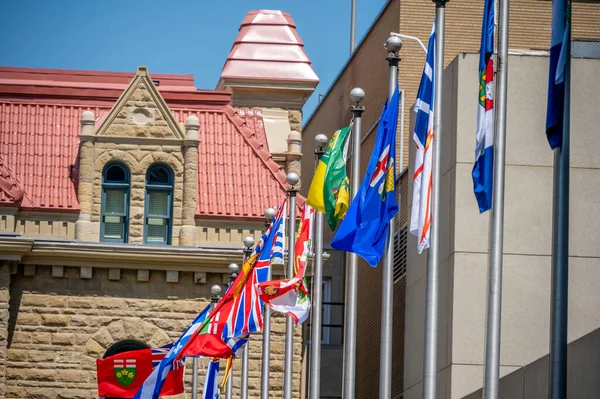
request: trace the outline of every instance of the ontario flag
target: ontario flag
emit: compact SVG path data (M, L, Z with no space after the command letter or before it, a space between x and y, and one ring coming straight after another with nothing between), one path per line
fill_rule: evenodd
M414 108L417 114L413 137L416 147L413 181L413 199L410 226L410 233L417 237L417 249L419 253L430 246L430 230L432 217L431 210L431 201L433 177L432 173L433 129L434 111L433 107L434 89L435 30L435 21L430 35L426 60Z
M219 358L229 358L246 342L249 334L261 330L263 325L262 316L263 303L259 297L255 286L267 280L269 268L273 260L277 262L283 262L282 254L283 250L279 246L283 244L283 239L282 235L286 201L285 198L269 227L259 240L252 253L246 260L238 276L230 286L223 297L210 313L205 323L198 333L193 335L178 356L203 356Z
M483 17L479 69L479 88L477 130L476 139L475 161L472 173L474 192L478 205L480 213L491 209L492 195L493 167L494 113L494 58L495 4L494 0L485 0Z
M313 223L315 210L307 204L304 207L295 245L294 274L294 278L283 280L268 281L258 284L257 288L261 299L268 305L276 311L290 315L294 320L297 327L308 318L311 303L308 294L308 290L306 286L305 273L309 255L311 252L313 237Z
M147 378L152 372L154 367L159 364L171 347L171 344L161 348L136 350L114 355L104 359L96 359L97 369L98 391L99 397L133 398L138 390ZM184 392L183 376L184 376L184 366L178 364L174 371L169 373L163 386L160 392L161 396L170 396L180 394Z

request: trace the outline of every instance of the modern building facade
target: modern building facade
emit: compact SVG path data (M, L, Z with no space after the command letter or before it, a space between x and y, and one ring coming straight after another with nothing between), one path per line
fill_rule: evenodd
M95 359L129 349L161 346L175 340L209 301L211 285L229 282L229 263L241 263L244 236L259 237L264 227L264 209L280 205L288 187L284 174L293 171L300 174L302 106L318 82L289 13L263 10L250 12L243 21L216 90L198 90L191 75L150 74L146 67L139 67L136 73L0 68L0 398L97 398ZM271 397L278 397L282 390L284 317L274 314L271 350ZM259 397L262 337L259 333L250 340L249 397ZM300 395L303 350L302 329L295 329L294 398ZM240 363L234 364L234 394L239 395ZM295 53L293 63L285 56L286 71L278 54ZM283 268L274 269L275 277L283 275ZM201 372L208 363L200 361ZM185 377L191 381L191 367Z
M415 257L416 244L407 237L407 226L412 186L408 185L412 161L408 151L412 149L411 108L415 99L426 55L416 42L404 40L399 67L399 88L404 91L398 127L397 164L404 166L398 170L399 194L402 209L397 220L394 290L393 398L416 397L422 374L422 336L423 330L424 292L415 292L415 283L422 275L412 280L416 272L423 273L426 255ZM314 148L314 136L318 133L332 134L336 130L349 124L352 118L349 94L352 88L361 87L365 90L361 153L361 178L364 174L373 147L378 119L388 91L388 65L383 45L392 31L418 37L427 45L435 11L435 3L412 0L390 0L386 4L314 112L308 117L303 130L303 152L308 155ZM479 49L483 1L468 0L459 2L448 2L446 8L445 74L447 90L462 98L463 90L473 90L471 97L460 101L461 108L449 93L444 99L444 116L455 124L469 118L469 125L462 124L446 130L445 137L451 140L450 134L461 133L470 146L474 146L475 137L477 73L454 75L456 66L447 69L452 61L464 69L473 55L465 55L465 61L457 61L466 52L476 53ZM376 397L378 392L381 292L381 268L370 268L365 262L359 261L359 282L356 398ZM551 2L531 0L510 3L509 47L511 54L547 55L550 37ZM600 17L600 6L591 2L573 2L572 20L575 57L593 57L600 35L597 22ZM525 98L532 99L532 92L525 89L534 90L539 107L535 109L537 121L545 115L545 95L547 88L547 58L526 58L539 76L538 86L523 85L521 81L515 81L523 90L509 91L509 108L525 105ZM461 397L481 387L482 377L473 375L474 383L463 385L455 380L448 380L448 390L441 397ZM330 397L341 397L341 385L330 374L341 380L341 369L322 371L322 391L332 392ZM325 272L337 277L344 274L343 255L328 247L332 257L326 264ZM470 235L470 227L457 217L443 221L445 228ZM305 155L302 168L305 176L313 170L314 162ZM327 348L327 356L336 356L338 362L342 362L342 348ZM508 85L513 85L514 75L527 72L523 66L515 65ZM344 302L343 288L331 289L338 294L332 301ZM487 229L476 232L479 241L487 244ZM457 148L444 148L444 165L448 165L450 153ZM468 149L463 160L472 164L475 152ZM452 373L447 370L444 378L458 378L460 370ZM536 329L534 334L541 334L547 339L548 331ZM443 187L444 199L451 194L447 185ZM543 122L536 128L543 139ZM333 283L343 287L344 281L334 278ZM592 123L594 115L588 114L585 123ZM481 249L481 257L487 253L487 245ZM454 347L444 346L446 351L457 351ZM547 145L535 151L549 151ZM483 339L483 332L477 332L477 339ZM508 153L516 145L509 142ZM332 235L326 235L326 247ZM535 355L544 356L541 348ZM550 241L544 241L549 252ZM337 312L343 315L343 309L339 306ZM465 344L468 350L479 351ZM522 367L525 363L521 362L513 366ZM453 332L446 330L450 340ZM446 320L440 320L440 326L445 325ZM505 234L516 234L507 229ZM513 151L526 151L521 147ZM549 196L547 206L552 202Z

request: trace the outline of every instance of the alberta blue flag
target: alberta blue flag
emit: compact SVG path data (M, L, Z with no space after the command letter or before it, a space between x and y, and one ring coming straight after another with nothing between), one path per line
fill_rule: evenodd
M571 15L571 4L570 0L552 0L552 25L549 74L548 99L547 109L546 130L547 139L552 149L561 147L562 143L563 121L565 90L564 72L566 63L571 61L568 53L570 49L569 43L571 36L571 25L570 21Z
M171 348L161 361L159 365L153 369L152 373L147 378L134 397L134 399L156 399L158 398L167 377L168 373L178 366L179 359L177 359L177 355L187 342L203 323L210 309L210 305L208 305L196 318L188 328L184 332L180 338L173 344Z
M362 257L372 266L376 266L383 256L388 228L388 223L398 211L398 206L395 196L395 164L396 134L399 104L399 93L397 87L394 93L384 106L378 125L376 140L366 173L360 187L332 241L332 247L336 249L354 253Z
M207 372L203 389L203 399L215 399L219 397L218 377L220 365L218 358L213 358L208 365Z

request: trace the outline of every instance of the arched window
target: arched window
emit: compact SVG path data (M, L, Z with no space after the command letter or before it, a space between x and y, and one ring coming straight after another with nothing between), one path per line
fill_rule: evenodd
M155 164L148 169L146 177L145 220L144 233L144 242L150 244L158 244L171 245L172 225L173 179L173 172L168 166L161 164Z
M108 242L117 242L126 243L128 238L130 174L128 169L124 164L114 162L106 165L103 171L102 194L101 223L101 228L100 235L101 241Z

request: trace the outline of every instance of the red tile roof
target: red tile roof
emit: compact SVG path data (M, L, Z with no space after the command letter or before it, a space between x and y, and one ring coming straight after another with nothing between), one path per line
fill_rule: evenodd
M5 184L0 187L0 204L16 204L14 188L6 190L2 187L22 187L25 199L19 203L22 208L42 210L79 211L76 190L78 173L79 121L82 111L91 109L99 119L106 115L133 76L128 74L98 72L78 71L71 76L70 71L38 70L15 68L0 68L0 175ZM283 169L272 159L267 147L262 117L258 111L237 110L228 105L229 94L222 92L192 91L187 86L193 85L192 75L152 75L153 80L161 79L169 85L158 85L176 119L182 122L191 114L197 115L200 121L200 134L197 217L233 216L251 218L263 218L264 208L277 206L283 197L286 184ZM171 94L170 101L164 93ZM82 90L88 94L81 95Z
M289 14L281 11L267 10L249 11L243 21L236 39L221 74L221 79L250 79L259 78L263 80L285 80L299 82L319 82L318 78L311 66L311 61L303 50L304 45L297 33L295 23Z

